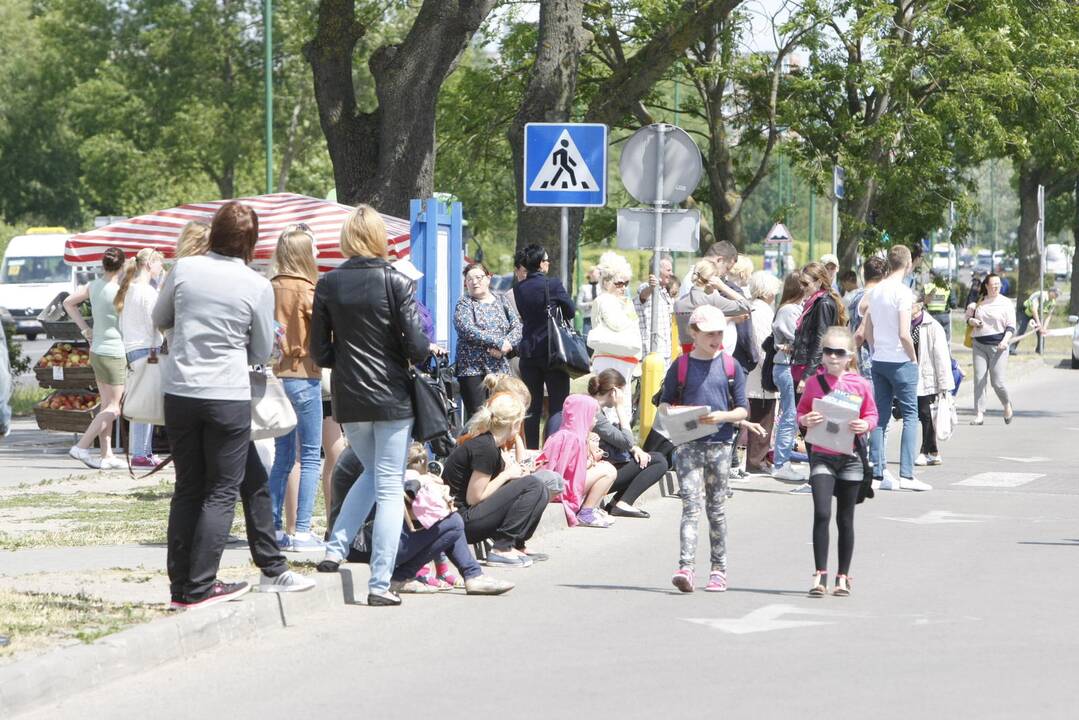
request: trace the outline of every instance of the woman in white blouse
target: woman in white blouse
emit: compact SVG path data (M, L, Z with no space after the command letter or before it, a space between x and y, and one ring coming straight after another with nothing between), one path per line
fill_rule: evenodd
M598 266L600 272L603 292L598 295L592 306L592 328L587 337L587 345L595 351L592 360L592 371L597 375L608 368L619 372L630 388L641 356L642 344L638 317L631 299L627 295L626 289L632 276L632 270L627 260L615 252L606 252L601 257ZM632 417L632 394L627 392L622 400L625 417Z
M978 301L969 305L966 310L967 323L972 329L972 351L973 355L975 418L971 421L971 425L983 425L988 383L991 385L1003 407L1005 424L1010 424L1013 417L1013 410L1005 382L1010 342L1015 333L1016 308L1013 301L1001 294L1001 277L990 273L983 282Z
M151 315L158 296L154 284L162 274L163 255L150 248L144 248L132 259L128 260L114 303L120 318L120 325L128 366L149 355L151 349L160 350L163 338L154 326ZM152 468L160 464L152 451L153 425L132 422L130 428L129 450L132 467Z

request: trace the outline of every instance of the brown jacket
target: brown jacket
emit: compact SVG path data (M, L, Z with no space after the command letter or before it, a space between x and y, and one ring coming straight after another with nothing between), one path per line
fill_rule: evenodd
M321 371L310 356L308 351L310 326L315 285L305 278L293 276L277 275L271 281L275 298L275 319L284 329L284 336L281 343L284 357L274 366L275 375L281 377L321 379Z

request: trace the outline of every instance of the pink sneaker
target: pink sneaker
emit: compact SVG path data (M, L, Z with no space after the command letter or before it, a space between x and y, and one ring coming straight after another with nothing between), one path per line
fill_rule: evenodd
M679 590L684 593L692 593L694 590L694 573L692 569L686 568L680 568L672 577L671 583Z
M713 570L709 576L709 581L705 589L708 592L725 592L727 589L727 581L725 572Z

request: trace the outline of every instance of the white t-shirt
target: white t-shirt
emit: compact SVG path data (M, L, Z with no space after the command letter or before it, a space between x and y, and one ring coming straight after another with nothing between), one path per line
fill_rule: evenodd
M910 313L913 305L913 292L899 279L889 278L881 282L868 293L869 312L872 319L873 333L873 362L888 362L901 363L911 361L899 340L899 313L904 310Z
M126 352L149 347L160 347L162 342L161 335L154 327L151 315L159 293L148 283L132 283L129 287L124 303L124 307L121 317L121 332Z

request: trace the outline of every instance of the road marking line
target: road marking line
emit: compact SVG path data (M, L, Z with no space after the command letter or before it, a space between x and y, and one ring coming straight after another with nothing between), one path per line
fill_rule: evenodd
M1027 457L998 456L1000 459L1023 463L1043 462L1051 460L1051 458L1039 456Z
M844 614L831 611L808 609L786 604L772 604L757 609L740 618L684 618L688 622L698 624L728 633L737 635L814 626L835 624L835 621L795 620L783 620L778 618L788 614L827 616L840 616Z
M1040 478L1045 477L1045 473L1019 473L997 472L987 472L977 474L954 484L962 486L993 487L1000 487L1013 488L1029 483Z
M884 519L913 524L925 525L932 524L961 523L979 523L989 519L993 519L996 516L965 514L939 510L929 512L917 517L908 518L896 517L881 517Z

